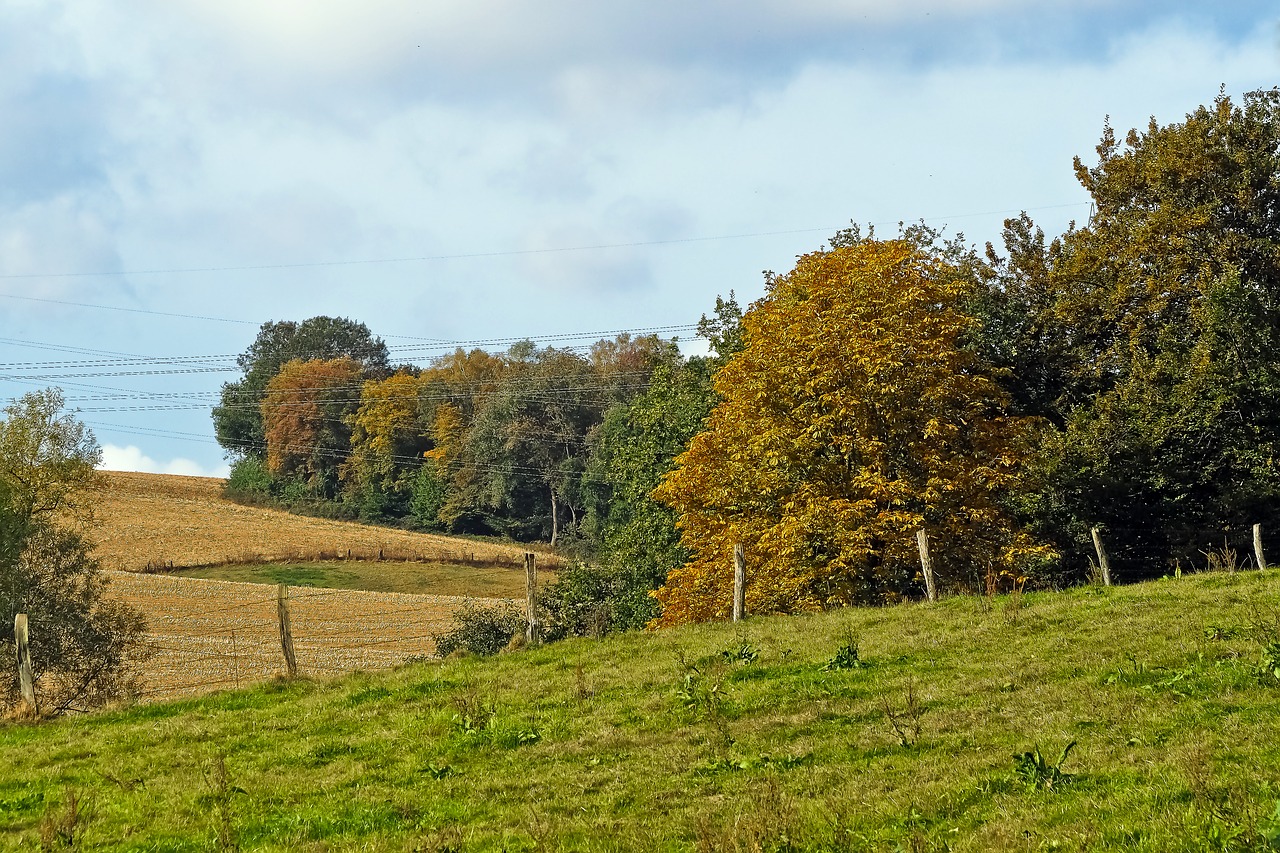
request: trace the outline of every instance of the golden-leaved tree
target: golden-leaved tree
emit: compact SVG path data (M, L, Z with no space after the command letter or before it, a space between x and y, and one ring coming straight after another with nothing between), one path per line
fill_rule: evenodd
M885 601L918 590L919 565L914 532L923 526L933 540L935 569L945 589L975 584L988 570L1012 571L1048 553L1020 532L1001 505L1001 496L1016 488L1032 423L1006 415L1004 395L960 341L975 321L961 309L973 286L942 260L907 241L867 241L803 256L791 273L771 279L769 293L742 318L746 346L719 371L714 384L722 400L654 495L678 511L683 542L693 556L688 564L671 572L657 595L663 609L659 625L727 617L731 604L733 544L744 543L749 565L747 604L749 612L792 612L857 602Z
M349 418L357 410L365 373L359 362L348 357L325 360L288 361L269 382L260 407L264 429L267 467L276 477L292 477L305 484L318 496L331 497L336 493L340 466L349 454L351 435Z

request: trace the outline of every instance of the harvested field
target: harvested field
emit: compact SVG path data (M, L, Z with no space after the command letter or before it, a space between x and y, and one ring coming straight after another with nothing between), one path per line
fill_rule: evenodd
M142 698L155 700L205 693L268 680L285 672L277 619L277 587L265 585L110 571L109 595L127 602L145 614L156 655L146 664ZM458 597L291 587L290 592L291 625L300 675L322 677L395 666L409 658L434 654L432 635L449 628L452 614L465 599ZM479 603L496 604L506 599L471 599Z
M350 556L357 559L422 560L465 564L520 565L525 546L499 544L297 515L274 509L238 505L221 498L221 479L119 472L102 472L103 488L95 509L99 523L96 552L108 569L138 571L156 566L189 567L258 562L300 562ZM540 563L552 569L559 560L538 548Z

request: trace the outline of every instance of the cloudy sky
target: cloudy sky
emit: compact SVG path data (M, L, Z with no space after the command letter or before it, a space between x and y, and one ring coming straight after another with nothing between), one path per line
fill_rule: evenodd
M326 314L358 318L386 339L398 361L424 362L458 342L501 350L513 338L573 346L612 331L656 329L690 338L689 325L732 288L745 301L761 295L763 269L782 271L851 220L893 231L898 221L924 219L980 243L997 236L1002 219L1025 209L1052 234L1088 214L1088 201L1072 176L1071 157L1091 158L1106 116L1118 128L1177 120L1225 87L1232 96L1280 83L1280 14L1270 1L1009 0L613 0L269 0L5 0L0 5L0 399L57 384L103 444L108 467L196 474L226 471L208 419L210 402L262 322Z

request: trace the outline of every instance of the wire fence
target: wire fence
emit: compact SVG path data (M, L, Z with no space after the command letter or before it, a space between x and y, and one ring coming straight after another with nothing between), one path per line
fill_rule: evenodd
M146 617L151 655L144 665L141 694L143 700L159 700L251 685L272 679L287 672L281 641L277 589L267 585L112 571L111 595L139 609ZM299 676L334 676L355 671L390 668L412 659L434 656L435 636L453 628L453 614L468 600L464 597L293 587L288 592L289 618ZM507 599L469 599L475 601L514 603Z

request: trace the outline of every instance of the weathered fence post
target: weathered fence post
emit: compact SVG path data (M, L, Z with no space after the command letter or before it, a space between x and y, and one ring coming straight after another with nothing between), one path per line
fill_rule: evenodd
M287 584L278 584L278 615L280 634L283 652L289 677L294 678L297 674L297 666L290 621L289 602L289 593Z
M1098 559L1098 563L1102 576L1103 582L1105 586L1111 586L1112 584L1108 557L1104 548L1099 528L1095 526L1091 528L1091 534Z
M916 533L918 547L926 589L927 600L932 602L937 600L937 593L928 545L927 535L924 529L920 528Z
M1255 523L1252 529L1254 550L1257 564L1259 570L1267 570L1267 565L1262 542L1261 527L1261 523Z
M745 602L746 568L744 547L743 543L735 543L733 551L734 563L734 581L732 619L735 623L741 621L745 618Z
M34 691L34 685L29 643L28 626L28 616L24 613L20 613L15 616L15 643L21 695L33 713L38 713L38 708Z
M536 558L533 552L525 552L524 558L526 577L526 590L527 594L526 615L527 619L526 640L531 645L538 642L538 629L536 607L537 577Z

